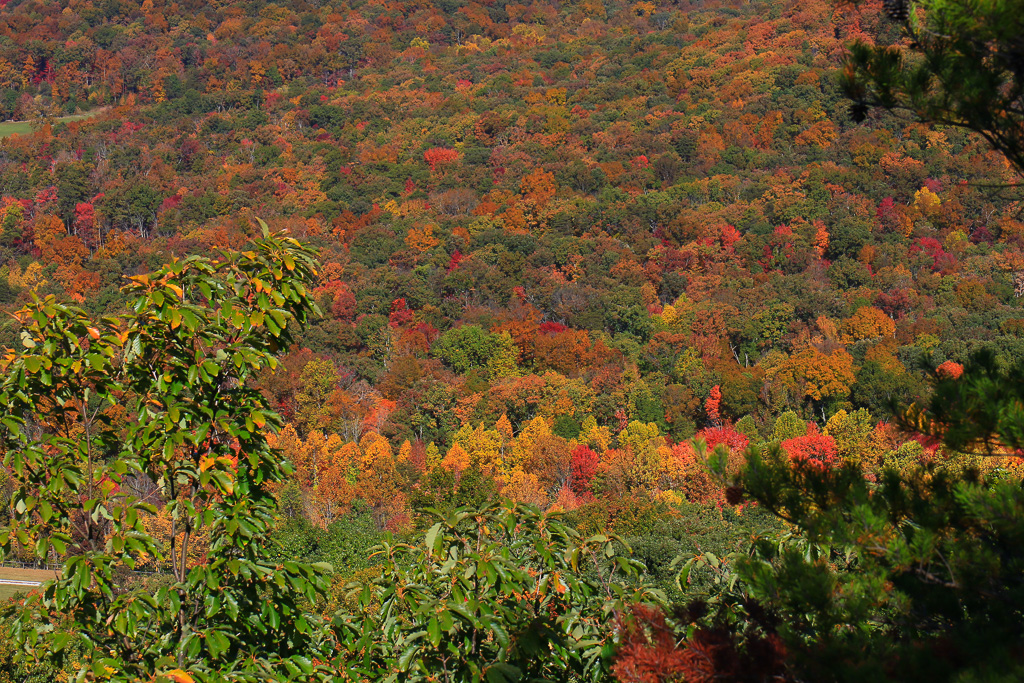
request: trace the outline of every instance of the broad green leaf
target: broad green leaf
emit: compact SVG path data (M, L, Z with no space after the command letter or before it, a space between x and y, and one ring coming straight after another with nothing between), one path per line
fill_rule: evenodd
M228 637L219 631L208 631L206 634L207 645L212 657L217 658L227 650L230 644Z
M485 672L485 676L488 683L516 683L522 679L522 671L518 668L509 664L499 662L489 666Z
M428 550L432 554L436 546L437 538L442 526L442 522L438 522L431 527L428 531L425 538L425 545Z

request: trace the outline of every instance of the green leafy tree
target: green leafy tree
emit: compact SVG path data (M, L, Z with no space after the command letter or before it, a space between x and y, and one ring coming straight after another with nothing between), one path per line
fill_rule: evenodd
M486 369L489 375L495 378L514 376L519 372L516 358L518 352L508 332L499 334L489 333L477 325L466 325L446 331L439 337L433 348L433 353L460 374L476 368Z
M653 596L628 584L640 567L624 553L629 548L614 538L601 535L586 539L555 517L546 516L530 506L489 504L475 510L459 510L434 523L418 546L386 543L381 551L385 559L382 573L373 582L352 586L359 596L359 611L338 615L334 624L343 644L342 665L351 675L369 680L471 682L578 680L602 680L613 644L607 624L629 604L648 601Z
M66 225L71 225L74 217L75 204L89 201L90 191L89 174L91 170L85 163L70 163L58 166L56 172L57 179L56 186L60 216Z
M776 446L763 450L754 447L747 453L747 466L738 482L750 497L788 523L799 533L787 543L762 537L748 554L736 559L735 570L741 581L743 597L734 601L749 628L754 606L768 612L789 654L790 670L809 681L1012 680L1024 673L1016 654L1022 649L1024 587L1019 578L1024 567L1024 492L1017 481L940 470L884 471L875 484L853 463L832 470L796 465Z
M1000 369L996 356L990 349L977 353L964 368L961 376L954 378L948 377L938 381L930 401L922 406L913 406L901 415L904 426L942 440L952 450L960 452L972 451L992 455L1017 455L1024 447L1024 363L1019 363L1005 371Z
M775 422L771 436L772 441L780 442L792 438L806 435L807 431L807 422L799 417L794 411L788 411L779 415Z
M304 606L324 588L315 566L266 559L277 503L269 487L291 471L287 461L267 444L265 433L281 423L259 392L245 383L262 366L274 367L277 352L291 343L294 331L315 310L305 285L316 273L313 253L293 239L270 236L265 227L248 251L176 260L156 272L135 277L125 289L132 298L127 315L93 321L80 309L39 298L20 312L22 351L8 353L0 366L0 448L14 484L11 521L0 533L3 554L28 553L40 559L63 558L63 571L10 617L9 631L24 661L61 662L65 651L82 652L81 681L163 680L180 671L198 681L315 680L319 674L310 659L320 653L317 623ZM130 572L142 558L150 558L169 573L166 581L133 589ZM148 532L147 522L159 512L171 520L169 548ZM190 562L198 535L209 538L205 562Z
M996 466L984 474L971 467L980 452L996 457L1016 453L1024 444L1021 409L1024 365L1000 372L991 353L978 355L959 376L939 377L930 400L901 414L902 426L941 440L952 455L907 464L898 454L873 476L866 476L859 464L849 461L834 469L792 460L775 444L747 449L746 466L735 478L730 498L745 496L790 525L788 536L760 536L748 551L725 557L725 568L716 564L718 558L694 557L682 567L684 581L695 570L714 569L723 589L713 597L713 625L732 634L733 642L755 643L765 632L784 643L788 671L799 679L820 681L1017 680L1024 672L1018 654L1024 646L1024 585L1019 578L1024 567L1024 493L1019 478ZM710 463L719 474L725 471L724 453L718 452Z
M861 121L871 106L907 110L925 121L965 128L979 133L996 149L1004 154L1018 172L1024 172L1024 51L1021 46L1021 37L1024 33L1024 14L1017 0L884 0L886 15L899 23L906 42L894 46L884 45L871 46L859 41L852 45L842 80L843 89L853 101L852 115Z

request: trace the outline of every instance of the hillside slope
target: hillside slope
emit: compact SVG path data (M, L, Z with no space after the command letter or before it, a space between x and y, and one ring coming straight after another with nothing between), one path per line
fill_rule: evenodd
M1004 162L961 130L935 130L888 115L854 126L834 81L847 40L893 35L875 2L853 9L821 2L577 3L390 2L56 3L28 0L0 9L0 115L38 120L38 131L0 142L0 302L13 307L33 290L77 299L96 312L118 308L122 277L151 269L167 257L243 245L259 216L320 246L324 267L318 295L326 315L265 388L302 436L319 429L352 441L369 432L446 449L479 424L491 428L504 416L517 433L539 415L567 440L639 421L675 439L740 420L747 435L770 436L778 416L788 411L823 425L838 410L868 409L873 424L885 416L887 401L919 397L933 368L989 346L1005 360L1022 356L1024 320L1015 290L1023 229L1014 206L978 186L1008 179ZM93 105L112 108L95 121L50 125L49 117Z

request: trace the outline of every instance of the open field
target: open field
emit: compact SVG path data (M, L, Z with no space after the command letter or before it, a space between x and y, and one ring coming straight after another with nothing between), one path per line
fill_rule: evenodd
M0 139L15 135L31 134L34 129L32 123L28 121L6 121L0 123ZM83 113L56 118L56 122L62 122L66 123L91 118L102 112L106 108L99 108Z
M54 578L55 574L54 570L31 569L27 569L7 567L0 567L0 582L7 581L21 581L40 582Z
M54 577L54 570L27 569L4 567L0 567L0 602L4 601L18 593L24 594L34 589L36 584ZM24 582L18 584L12 582Z
M31 123L24 121L7 121L5 122L0 122L0 138L5 138L14 135L18 135L29 134L33 132L33 127Z
M0 584L0 603L2 603L15 595L19 593L23 595L27 594L34 587Z

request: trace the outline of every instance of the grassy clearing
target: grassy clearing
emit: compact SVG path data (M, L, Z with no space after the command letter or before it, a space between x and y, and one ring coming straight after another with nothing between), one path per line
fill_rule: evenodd
M54 578L55 574L54 570L26 569L4 567L0 567L0 581L4 580L35 581L40 582ZM6 588L9 586L2 586Z
M6 122L0 122L0 138L5 138L14 135L20 135L31 134L33 131L33 126L29 122L19 121L8 121Z
M1 604L17 594L26 595L29 591L34 589L32 587L22 586L4 585L0 584L0 604Z
M0 122L0 139L15 135L20 135L31 134L34 130L33 123L26 121L7 121L5 122ZM99 108L84 113L66 116L55 119L55 122L60 122L67 123L91 118L102 112L106 108Z

